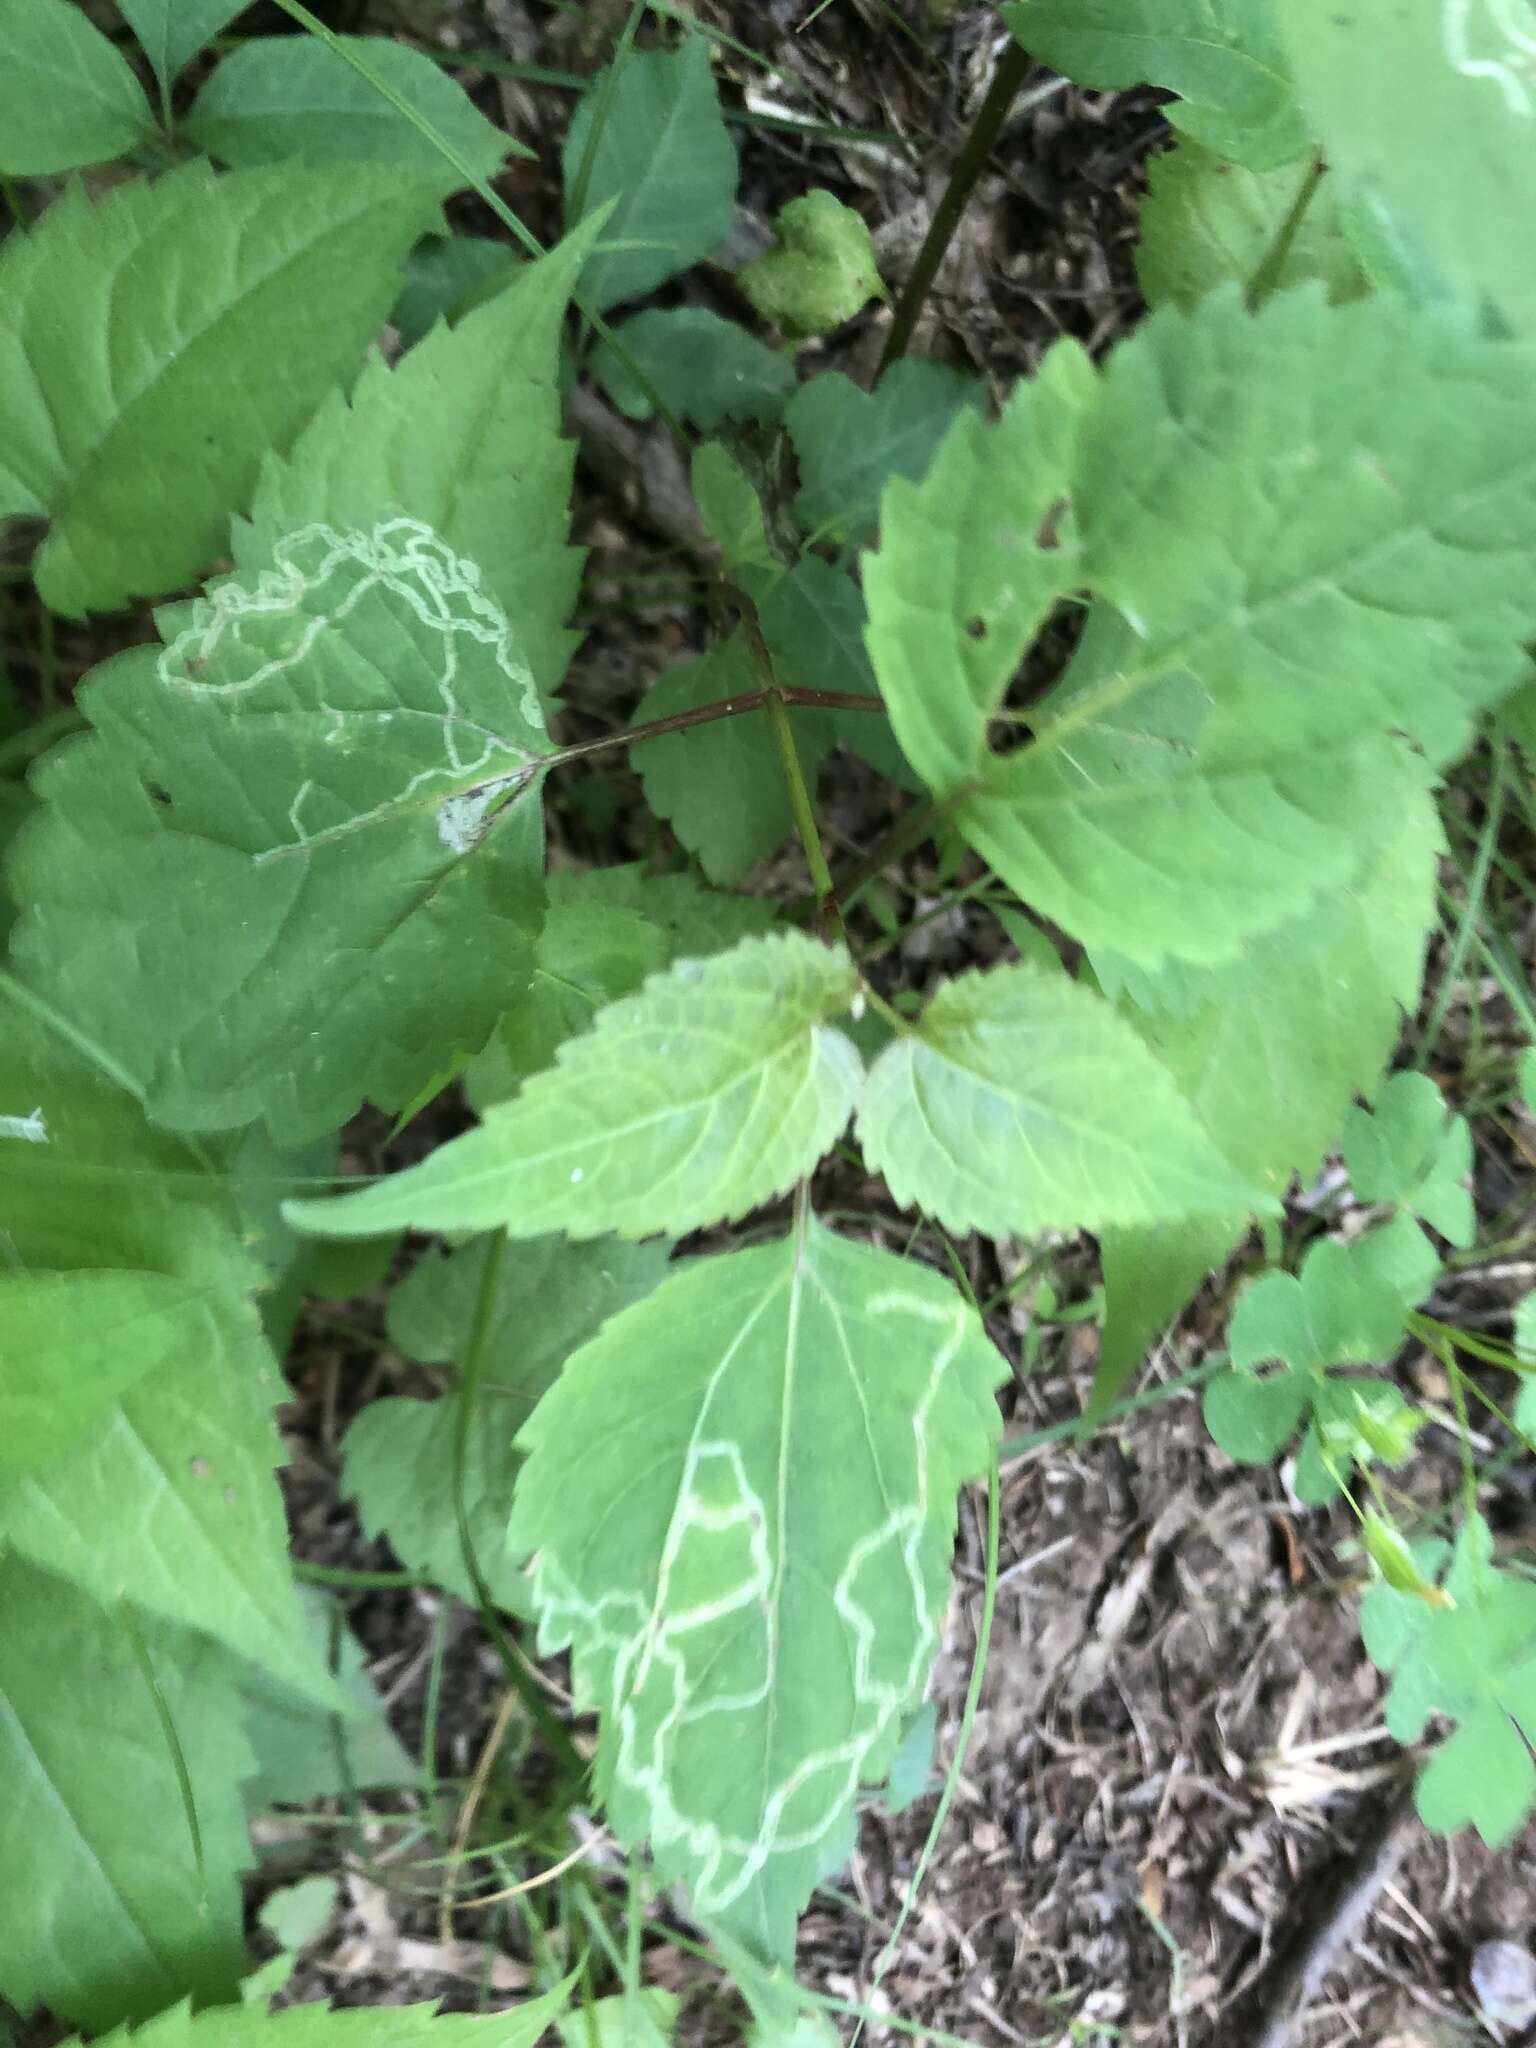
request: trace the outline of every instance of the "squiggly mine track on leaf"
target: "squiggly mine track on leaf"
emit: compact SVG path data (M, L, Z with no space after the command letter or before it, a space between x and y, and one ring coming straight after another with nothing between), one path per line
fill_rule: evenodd
M531 674L513 650L507 618L483 587L481 573L422 521L401 517L377 523L371 532L340 531L320 521L303 526L274 543L273 562L251 585L232 578L193 602L189 624L161 652L156 671L164 687L188 694L232 699L246 697L304 665L323 635L339 627L376 590L401 600L424 626L442 637L442 666L436 680L441 702L445 761L417 769L398 793L335 827L308 829L303 814L316 785L312 777L300 782L288 811L294 840L256 857L266 859L363 826L412 798L418 789L439 778L487 775L482 785L444 797L438 809L438 836L455 852L468 852L482 832L489 807L532 766L538 756L465 716L456 693L461 638L489 648L514 694L520 716L537 734L543 731L543 713ZM291 644L275 655L245 641L250 626L290 617L300 624ZM326 743L343 745L348 715L322 700L320 707L334 721ZM506 773L490 774L494 763L510 763ZM378 714L386 719L410 714L405 710Z
M1536 85L1536 17L1523 0L1483 0L1492 39L1502 39L1502 48L1495 54L1481 54L1474 46L1477 32L1473 21L1479 0L1442 0L1442 31L1447 62L1465 78L1490 80L1497 86L1510 113L1529 119L1536 115L1533 89Z
M769 1707L779 1675L783 1560L780 1518L751 1483L741 1445L727 1437L696 1433L689 1445L651 1604L629 1591L588 1600L551 1546L541 1551L534 1573L544 1630L553 1635L573 1634L584 1650L611 1652L615 1780L644 1798L656 1844L680 1843L691 1859L694 1905L705 1915L728 1912L776 1854L814 1848L826 1840L855 1797L865 1761L920 1686L936 1633L919 1550L932 1513L930 1415L942 1384L967 1335L967 1311L894 1290L869 1299L863 1314L872 1319L917 1317L935 1332L930 1378L911 1414L915 1482L911 1496L853 1544L832 1590L832 1603L853 1644L853 1688L859 1723L844 1740L809 1752L768 1792L756 1834L731 1833L707 1813L687 1811L677 1797L676 1753L700 1721ZM878 1670L879 1626L859 1587L862 1576L892 1568L904 1578L911 1600L910 1653L893 1679ZM699 1682L731 1639L734 1619L755 1610L761 1623L760 1678L747 1688L699 1697ZM779 1297L776 1288L747 1321L711 1376L700 1412L700 1429L756 1325ZM815 1285L839 1332L850 1376L858 1373L841 1306L812 1269L794 1282ZM700 1576L724 1586L711 1597L675 1606L677 1584ZM794 1347L798 1302L790 1311L790 1349Z

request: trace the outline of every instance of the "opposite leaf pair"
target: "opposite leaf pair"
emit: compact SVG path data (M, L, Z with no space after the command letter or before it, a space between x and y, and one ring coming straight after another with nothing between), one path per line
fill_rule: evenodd
M1033 964L962 976L942 989L914 1030L900 1032L866 1074L856 1049L831 1021L859 1005L860 979L846 950L786 932L746 940L710 961L685 960L599 1013L591 1031L560 1046L556 1063L421 1166L343 1201L290 1203L288 1218L307 1231L370 1236L407 1226L454 1231L504 1228L517 1237L682 1234L759 1208L810 1171L859 1109L858 1133L869 1168L885 1174L898 1201L927 1208L954 1227L1031 1233L1265 1204L1266 1198L1228 1167L1152 1053L1096 993Z

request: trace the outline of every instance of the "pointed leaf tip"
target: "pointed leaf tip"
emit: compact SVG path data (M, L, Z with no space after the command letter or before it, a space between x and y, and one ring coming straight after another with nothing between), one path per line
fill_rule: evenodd
M862 1061L848 1039L828 1022L851 1006L858 978L845 949L825 947L795 932L748 939L710 960L684 960L600 1012L590 1031L561 1045L556 1066L534 1075L516 1098L491 1110L480 1128L442 1148L421 1166L339 1201L291 1203L285 1212L296 1228L318 1234L371 1235L398 1225L459 1231L501 1227L522 1238L561 1229L576 1237L674 1235L738 1216L781 1193L816 1164L851 1116L863 1081Z

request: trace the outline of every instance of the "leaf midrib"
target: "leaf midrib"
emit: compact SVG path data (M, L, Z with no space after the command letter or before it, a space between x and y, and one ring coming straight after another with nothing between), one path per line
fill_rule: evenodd
M573 1150L599 1142L612 1145L625 1142L661 1122L681 1114L706 1118L724 1099L751 1080L761 1088L766 1077L784 1066L786 1055L795 1052L799 1033L806 1032L806 1072L813 1072L817 1063L816 1025L800 1024L765 1056L740 1069L722 1088L703 1094L684 1097L642 1117L606 1129L600 1141L581 1134L561 1145L533 1154L523 1152L452 1184L457 1191L502 1177L511 1167L526 1168L569 1157ZM556 1069L545 1070L568 1079L570 1070ZM653 1188L643 1198L653 1200L659 1191ZM521 1097L505 1107L508 1112L515 1110Z

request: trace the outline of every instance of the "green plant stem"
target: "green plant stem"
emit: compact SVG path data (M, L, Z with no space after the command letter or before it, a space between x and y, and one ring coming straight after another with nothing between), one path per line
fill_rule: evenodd
M408 1570L363 1570L330 1566L296 1558L293 1562L294 1575L302 1582L348 1590L388 1590L430 1583L425 1574Z
M1536 1043L1536 1009L1520 968L1500 947L1494 945L1474 928L1471 937L1471 947L1497 981L1503 994L1517 1014L1528 1039ZM1438 891L1443 907L1454 914L1459 908L1448 892L1442 886Z
M995 877L988 873L959 889L950 892L931 908L864 948L859 957L861 966L868 965L901 944L909 937L963 904L975 901L995 886ZM1004 897L1005 907L1012 907L1012 897Z
M1464 1510L1469 1516L1477 1514L1479 1481L1474 1460L1462 1372L1456 1361L1452 1345L1426 1329L1420 1333L1425 1346L1439 1361L1447 1376L1457 1420L1462 1468L1462 1487ZM1415 1319L1409 1318L1410 1328Z
M1306 216L1326 174L1327 167L1321 156L1313 156L1302 185L1253 274L1246 291L1246 302L1250 312L1257 311L1276 287Z
M771 655L754 605L744 597L741 601L741 620L751 657L762 684L761 695L777 749L794 821L807 861L816 904L816 922L848 943L845 931L788 714L786 690L777 680Z
M1504 1370L1517 1371L1521 1363L1512 1349L1495 1345L1420 1312L1409 1312L1404 1326L1430 1349L1447 1343L1484 1362Z
M365 1828L365 1817L348 1747L345 1727L340 1711L334 1711L328 1715L328 1730L336 1772L339 1801L344 1811L353 1819L360 1835ZM340 1689L340 1662L345 1624L340 1603L331 1603L328 1617L328 1669Z
M1413 1054L1414 1065L1423 1065L1439 1039L1467 959L1476 926L1481 917L1499 834L1502 826L1506 794L1507 754L1503 745L1494 744L1492 776L1486 799L1486 812L1466 890L1466 899L1431 1009Z
M842 922L835 903L831 877L799 759L791 722L781 693L772 688L765 693L765 706L785 779L791 809L816 894L818 922L828 918L840 928Z
M906 351L927 296L969 202L976 183L1030 67L1031 58L1018 42L1011 40L998 62L990 85L955 164L927 234L901 294L876 373L876 382Z
M423 1774L426 1809L436 1828L442 1788L438 1768L438 1738L443 1676L446 1656L449 1602L441 1601L434 1616L423 1714L420 1761Z
M877 879L887 868L932 837L969 792L964 788L943 799L933 799L911 807L871 853L854 865L836 886L834 893L838 905L846 911L870 883Z
M1102 1428L1130 1414L1199 1388L1228 1365L1228 1357L1225 1351L1211 1355L1199 1366L1159 1386L1119 1400L1106 1410L1098 1425ZM1006 1463L1075 1436L1081 1429L1083 1418L1076 1416L1004 1439L999 1452L999 1463Z
M1512 1415L1470 1376L1457 1367L1457 1374L1465 1390L1499 1422L1528 1454L1536 1454L1536 1442L1521 1428Z
M584 218L587 197L600 143L610 114L619 79L640 24L648 10L649 0L633 0L611 59L603 73L583 154L567 205L566 218L574 224Z

